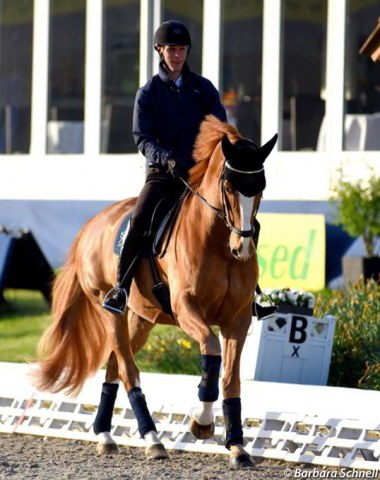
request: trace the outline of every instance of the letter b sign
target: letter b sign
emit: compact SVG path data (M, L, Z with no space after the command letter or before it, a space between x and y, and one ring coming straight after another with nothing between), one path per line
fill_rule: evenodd
M299 316L294 315L291 322L289 338L289 342L294 343L300 344L305 342L307 338L307 334L306 331L308 324L307 318Z
M309 322L307 317L298 315L289 315L289 327L288 346L286 350L287 355L293 358L304 358L308 356L308 348L309 326Z

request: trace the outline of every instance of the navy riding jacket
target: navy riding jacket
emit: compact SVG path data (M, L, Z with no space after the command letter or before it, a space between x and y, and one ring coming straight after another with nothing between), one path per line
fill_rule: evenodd
M161 62L159 72L144 86L139 89L136 94L133 117L133 135L139 151L146 157L148 161L165 165L169 159L175 159L182 169L188 170L194 163L192 156L193 147L201 122L207 114L213 114L222 121L226 121L226 112L220 100L219 93L209 80L190 71L186 63L182 72L183 81L180 88L171 80L163 63Z

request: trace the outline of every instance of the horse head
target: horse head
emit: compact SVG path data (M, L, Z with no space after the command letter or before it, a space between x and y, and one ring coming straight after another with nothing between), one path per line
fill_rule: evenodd
M228 225L231 231L229 243L232 255L239 260L245 260L252 256L255 250L253 238L255 234L254 223L254 217L257 211L266 183L264 165L265 160L272 150L277 140L278 135L276 133L267 143L260 148L252 141L248 139L239 139L233 144L226 134L223 138L221 144L225 159L222 177L222 187L223 205Z

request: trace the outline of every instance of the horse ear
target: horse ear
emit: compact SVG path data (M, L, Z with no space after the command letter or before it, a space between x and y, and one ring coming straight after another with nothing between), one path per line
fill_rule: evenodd
M278 138L278 134L276 133L267 143L260 148L259 152L261 161L264 162L267 157L268 157L276 143Z
M234 146L230 141L227 135L224 135L224 136L222 140L222 150L224 155L226 159L230 159L234 157L235 149L234 151Z

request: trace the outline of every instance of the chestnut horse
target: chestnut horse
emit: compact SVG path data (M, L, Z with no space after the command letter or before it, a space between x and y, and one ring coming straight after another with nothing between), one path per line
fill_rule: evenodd
M170 290L172 314L164 314L152 293L152 278L148 259L142 258L137 267L130 294L128 309L124 316L111 313L100 307L105 295L114 283L116 277L117 257L113 252L115 237L124 218L133 208L135 199L124 200L107 207L84 225L72 245L66 263L56 279L53 290L52 324L40 340L38 366L35 383L38 388L55 392L64 390L72 394L78 393L86 380L107 362L106 377L94 426L99 439L98 452L103 453L118 449L111 435L111 420L119 380L124 385L137 421L140 434L147 444L146 458L167 458L167 453L159 438L141 389L139 371L133 357L146 343L150 331L156 323L176 325L198 342L201 356L202 379L198 388L199 406L190 422L190 430L196 438L211 438L214 431L213 404L219 395L219 376L223 352L223 374L222 383L226 446L230 450L230 463L236 467L253 466L253 461L243 447L239 369L241 353L252 317L252 302L258 279L258 264L253 238L255 217L265 185L264 162L277 140L277 134L260 149L250 140L243 138L234 127L208 115L201 125L194 149L195 164L189 173L188 192L179 211L165 255L156 259L158 271ZM223 340L223 350L213 327L219 327Z

